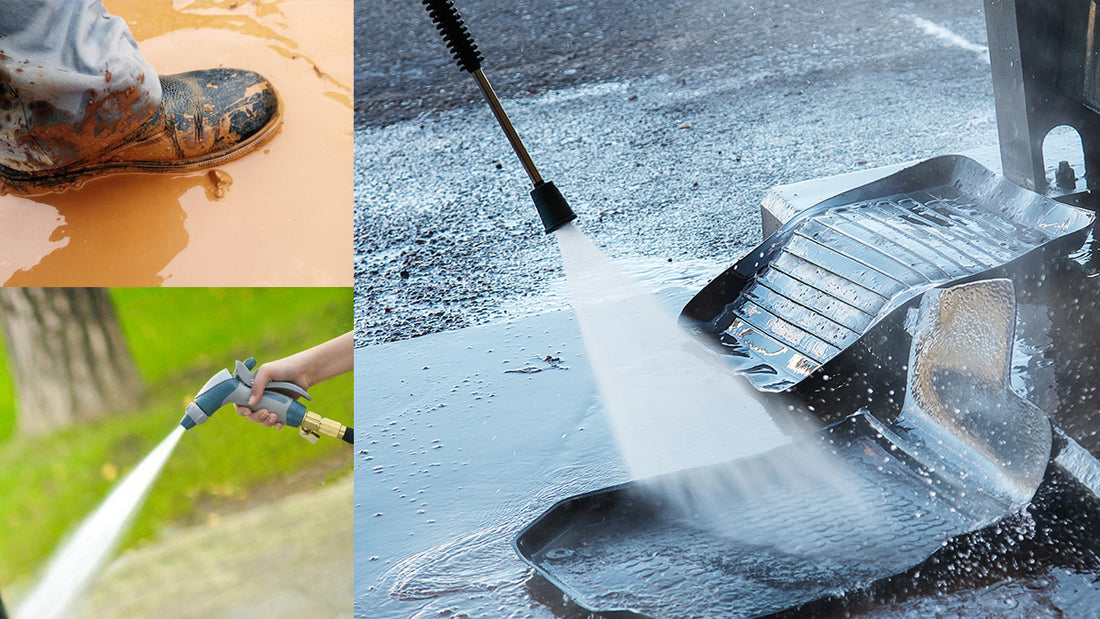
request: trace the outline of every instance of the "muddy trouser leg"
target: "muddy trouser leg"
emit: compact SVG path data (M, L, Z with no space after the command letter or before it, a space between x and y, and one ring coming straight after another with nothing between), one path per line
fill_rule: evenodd
M95 158L137 132L143 123L153 118L161 102L161 87L156 71L145 61L123 19L109 15L100 0L0 0L0 166L25 172L52 170Z

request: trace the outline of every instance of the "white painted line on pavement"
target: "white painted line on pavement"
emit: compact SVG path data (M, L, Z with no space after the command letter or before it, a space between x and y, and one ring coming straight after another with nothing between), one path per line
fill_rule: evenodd
M989 56L988 47L972 43L955 33L942 26L928 20L915 15L905 14L904 17L912 22L920 28L927 34L936 38L947 44L972 52L979 54L986 63L989 64Z

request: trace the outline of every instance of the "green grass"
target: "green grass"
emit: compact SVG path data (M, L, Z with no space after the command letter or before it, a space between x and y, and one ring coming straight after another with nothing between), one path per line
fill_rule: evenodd
M63 538L100 502L120 477L126 473L177 425L184 404L212 373L249 354L262 361L282 357L351 329L351 289L117 289L112 292L123 329L148 390L145 406L43 437L29 438L14 436L13 388L0 354L0 440L0 489L0 582L7 583L33 574ZM185 435L154 486L125 543L126 547L152 539L165 525L202 521L245 503L290 493L350 471L352 459L347 444L324 438L315 446L297 437L294 429L275 431L247 421L225 406L213 419ZM352 419L352 376L348 374L313 387L311 409L350 424Z
M14 387L7 364L6 355L0 353L0 445L13 436L15 427L15 400Z

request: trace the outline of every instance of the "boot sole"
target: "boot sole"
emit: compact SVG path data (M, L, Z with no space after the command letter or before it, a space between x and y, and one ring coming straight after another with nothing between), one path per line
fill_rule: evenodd
M114 161L73 168L58 172L26 173L0 165L0 194L29 195L63 191L80 187L83 183L98 177L124 173L185 173L213 167L239 158L256 150L270 140L281 127L283 116L283 108L281 100L273 117L262 130L236 145L230 150L190 159L169 161Z

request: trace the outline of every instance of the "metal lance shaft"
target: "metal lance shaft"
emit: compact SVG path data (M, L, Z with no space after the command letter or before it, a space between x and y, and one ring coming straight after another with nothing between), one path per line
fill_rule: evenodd
M471 73L511 146L531 180L533 185L537 187L544 182L534 163L509 119L491 85L480 68L471 72Z
M480 66L483 58L451 0L421 0L461 70L469 72L473 77L511 146L534 185L531 195L547 233L551 233L575 219L575 215L568 203L552 182L544 181L505 112L492 87L482 72Z

